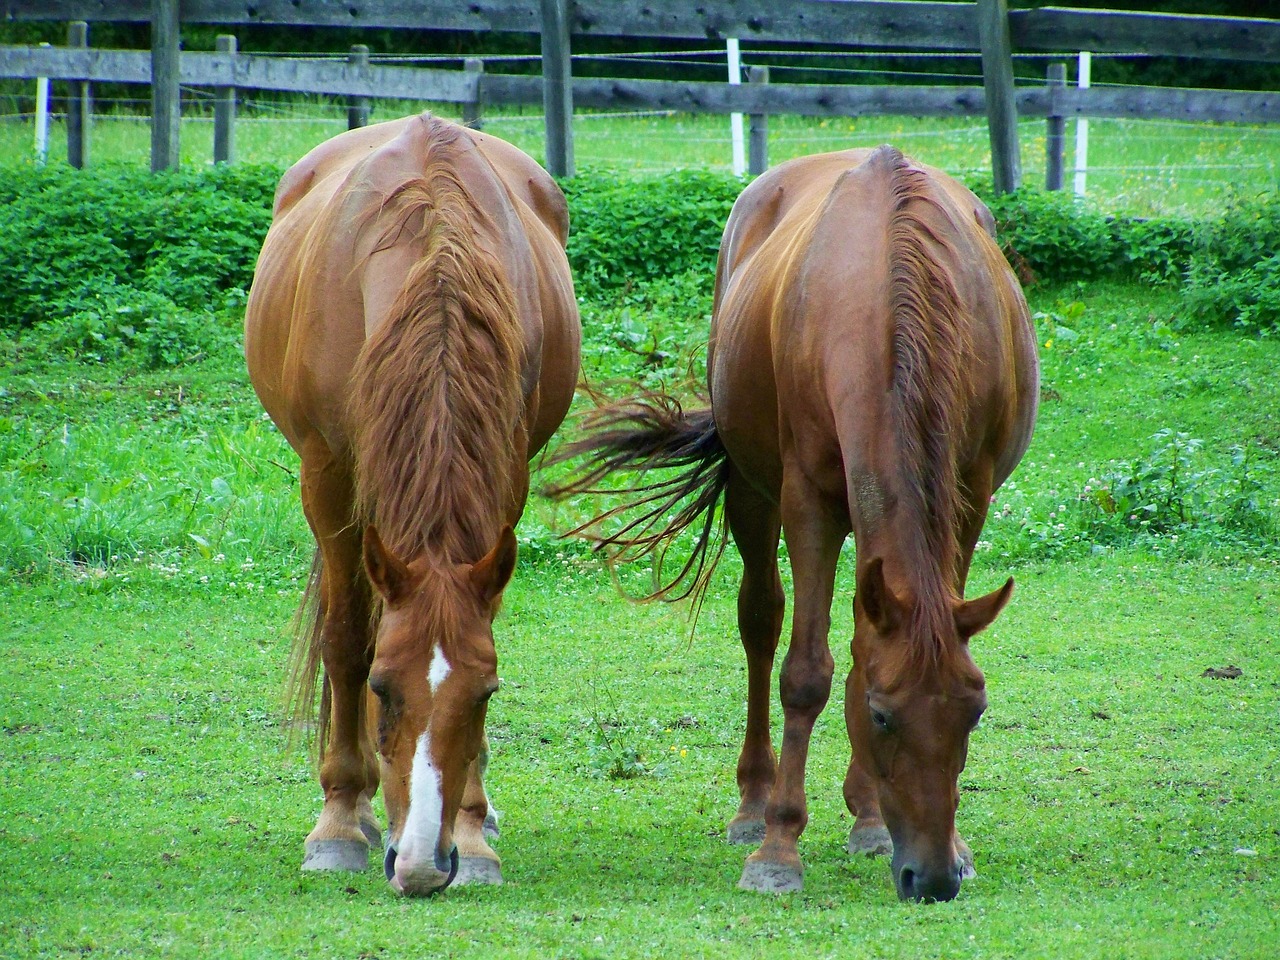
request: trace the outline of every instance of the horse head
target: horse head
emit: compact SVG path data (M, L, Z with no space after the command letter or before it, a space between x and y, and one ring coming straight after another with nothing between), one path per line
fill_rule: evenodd
M1012 578L996 591L973 601L951 600L950 615L936 620L938 636L912 636L922 625L913 615L914 597L897 595L886 581L882 560L877 556L859 574L855 593L854 674L846 709L856 757L878 793L881 814L893 842L892 873L901 900L948 901L958 894L969 854L955 833L955 818L959 800L958 779L966 761L969 736L987 706L984 677L969 653L968 639L991 624L1012 595Z
M497 659L491 625L516 562L516 541L510 526L504 528L494 548L476 563L443 563L422 555L406 561L387 549L373 525L364 535L364 564L370 582L382 598L382 609L368 683L377 700L377 738L389 831L384 865L388 882L403 895L427 895L446 888L459 869L453 830L471 768L483 749L485 716L489 698L498 688Z

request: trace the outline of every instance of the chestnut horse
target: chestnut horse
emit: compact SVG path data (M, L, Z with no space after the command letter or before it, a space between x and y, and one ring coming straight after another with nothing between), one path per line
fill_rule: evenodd
M856 542L854 665L845 684L845 714L852 753L843 792L855 819L849 851L890 852L897 891L903 899L948 900L957 894L972 857L955 831L958 789L970 733L985 708L984 677L970 655L968 639L991 623L1011 596L1012 580L980 599L964 601L965 580L992 494L1014 469L1031 439L1038 397L1038 367L1032 326L1020 287L994 240L990 211L960 183L887 147L806 157L782 164L751 183L733 207L720 249L708 363L711 408L684 412L673 399L656 393L595 411L586 437L564 448L556 459L592 454L579 474L553 493L598 492L601 477L618 469L682 468L660 481L630 487L639 497L580 528L622 557L664 550L678 532L701 520L698 544L681 573L654 596L701 595L716 559L713 517L720 502L743 564L737 616L748 665L746 733L736 773L741 804L727 831L734 842L763 842L747 861L740 887L768 891L795 890L803 884L797 841L806 824L805 765L813 724L828 700L834 667L828 641L837 559L850 531ZM784 595L777 562L780 532L784 534L794 577L793 628L779 683L784 720L780 758L775 758L769 731L769 681L783 621ZM598 533L602 519L635 517L613 534Z
M534 161L504 142L425 114L351 131L320 145L285 173L277 189L273 221L259 259L247 309L245 349L252 382L265 408L301 459L301 501L318 546L309 589L315 615L294 646L295 699L309 710L323 665L319 741L324 807L305 844L304 870L361 870L382 835L370 801L382 780L389 824L384 870L395 890L407 894L430 894L455 880L501 882L499 860L485 839L497 829L484 787L486 705L499 683L492 623L516 560L515 526L528 496L528 459L542 448L567 412L578 375L580 324L566 257L567 207L560 189Z

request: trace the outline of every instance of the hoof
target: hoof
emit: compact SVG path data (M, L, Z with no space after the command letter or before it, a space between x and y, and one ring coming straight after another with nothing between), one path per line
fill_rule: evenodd
M763 842L765 834L765 823L763 819L735 819L727 826L727 841L732 844L747 844L758 845Z
M499 814L496 810L490 807L483 822L482 829L482 834L485 839L497 839L500 835L500 831L498 823Z
M369 846L366 842L344 839L306 841L304 859L301 869L305 871L338 871L359 872L368 869Z
M369 844L370 849L381 849L383 845L381 829L377 822L373 821L361 820L360 829Z
M886 827L879 825L860 829L856 825L850 832L847 844L847 852L851 854L860 854L871 857L892 855L893 845L891 837Z
M484 857L460 857L456 876L453 881L453 885L502 885L504 881L502 875L499 861Z
M739 889L765 893L783 893L800 891L803 887L803 874L801 868L762 861L747 860L742 876L738 884Z
M974 859L972 851L968 845L964 841L957 838L956 843L956 848L962 864L962 880L967 880L972 879L977 876L974 864Z

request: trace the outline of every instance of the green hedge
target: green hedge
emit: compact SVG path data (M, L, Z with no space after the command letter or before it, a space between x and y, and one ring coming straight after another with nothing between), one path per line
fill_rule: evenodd
M171 312L164 304L186 311L216 311L248 289L260 244L269 223L271 199L281 169L267 166L209 167L182 173L153 175L139 169L105 166L86 171L22 166L0 170L0 327L21 327L44 321L71 321L67 343L100 335L101 328L134 322L117 320L133 292L147 294L145 315L163 317ZM976 188L992 207L1006 252L1026 282L1079 280L1119 275L1154 282L1183 282L1189 308L1185 323L1268 332L1280 328L1280 194L1235 202L1218 218L1200 223L1174 218L1140 220L1108 216L1068 194L1025 190L999 198L981 183ZM622 178L591 169L563 184L570 206L572 224L568 252L580 299L609 300L639 285L692 272L712 275L723 226L743 182L729 175L684 171L644 179ZM180 350L156 350L156 363Z

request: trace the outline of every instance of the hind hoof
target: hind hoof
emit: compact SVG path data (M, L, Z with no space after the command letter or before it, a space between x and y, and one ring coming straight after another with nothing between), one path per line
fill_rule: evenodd
M344 839L327 839L306 842L304 849L304 860L301 867L302 871L338 871L359 872L367 869L370 846L367 842Z
M971 849L966 842L957 837L955 845L962 865L962 879L967 880L975 878L977 874L976 873L973 854Z
M871 857L892 855L893 850L893 843L887 828L881 825L863 828L855 826L851 831L847 843L847 852L855 855L860 854Z
M739 889L765 893L785 893L801 891L803 887L803 874L801 869L792 866L761 861L747 860L741 878L738 884Z
M727 826L727 841L732 844L747 844L758 845L763 842L765 834L765 823L763 819L735 819Z
M482 834L485 839L497 839L500 835L500 831L498 821L499 813L490 807L482 825Z
M375 822L362 820L360 824L360 829L369 845L370 849L376 850L382 848L382 833L379 825Z
M502 875L499 861L483 857L460 857L457 874L453 882L454 885L502 885L504 881Z

